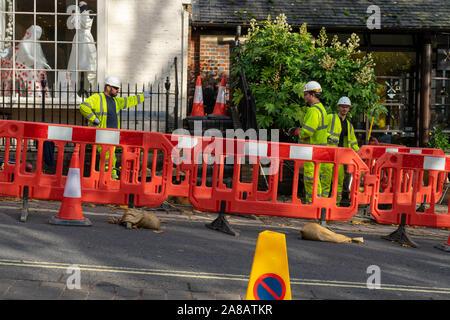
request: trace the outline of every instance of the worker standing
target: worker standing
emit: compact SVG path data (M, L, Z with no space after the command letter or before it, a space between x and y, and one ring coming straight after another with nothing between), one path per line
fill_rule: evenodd
M357 139L352 125L347 118L347 115L351 107L351 100L347 97L344 96L339 99L337 108L339 113L335 114L328 114L328 133L329 133L327 145L330 146L352 148L356 153L359 149ZM325 164L322 164L321 180L322 188L322 197L329 197L333 178L333 173L334 165L329 163ZM337 190L337 205L341 205L344 178L345 174L344 166L340 164L339 168Z
M299 142L303 143L323 146L327 146L327 113L324 107L320 101L320 96L322 89L319 83L315 81L309 81L304 88L304 100L309 106L309 107L305 115L303 124L299 134ZM312 203L312 194L314 179L314 170L315 166L313 162L305 162L304 167L304 177L303 175L304 182L306 203ZM321 196L322 192L320 177L317 181L317 194Z
M129 108L137 105L143 102L145 99L150 97L150 93L146 91L136 96L120 97L117 96L119 92L121 84L119 78L113 76L109 76L105 78L104 87L104 91L101 93L97 93L92 95L82 102L79 107L82 115L88 120L88 125L100 128L107 128L120 129L120 118L119 114L120 110ZM115 147L113 148L112 165L112 179L118 179L116 168L116 164ZM105 157L105 171L108 171L110 155L107 151ZM100 154L101 152L101 148L99 145L97 149Z

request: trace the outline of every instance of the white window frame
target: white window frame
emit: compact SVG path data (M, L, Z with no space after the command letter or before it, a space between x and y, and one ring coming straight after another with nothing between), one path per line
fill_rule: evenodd
M59 80L58 77L60 72L67 72L67 69L58 69L58 44L62 44L73 45L73 40L58 40L58 17L65 16L67 18L71 15L65 12L58 12L58 0L54 0L54 12L44 12L36 11L36 2L44 0L11 0L12 4L12 12L8 10L7 0L5 0L5 8L0 14L5 14L5 29L8 22L8 17L12 14L12 39L8 41L4 40L0 42L11 44L8 50L13 50L20 43L21 39L15 39L16 29L16 14L33 15L33 24L37 25L37 15L48 15L54 17L54 40L32 40L33 43L38 43L42 44L49 43L54 45L54 61L48 61L48 64L53 68L49 70L36 68L36 56L33 69L28 69L31 71L47 71L55 73L53 86L55 90L59 90L58 85ZM97 20L97 30L92 30L91 33L96 32L97 36L94 43L97 50L97 70L93 70L96 74L97 82L101 82L105 75L107 55L106 56L107 34L107 27L106 0L97 0L97 8L93 14ZM22 11L15 11L16 5L16 1L33 1L33 11L24 12ZM16 69L15 61L16 63L15 54L12 58L12 67L13 79L15 79L17 70L24 70L22 69ZM19 98L16 91L16 81L13 81L12 88L14 90L13 99L15 100ZM76 67L78 67L78 49L76 52ZM74 0L77 6L83 0ZM79 42L75 38L76 44L84 43L86 42ZM75 70L75 72L81 72L86 70ZM10 96L5 94L5 99ZM1 69L4 70L11 70L9 69Z

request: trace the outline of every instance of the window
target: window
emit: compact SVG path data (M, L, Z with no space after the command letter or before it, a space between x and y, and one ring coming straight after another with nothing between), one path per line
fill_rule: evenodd
M80 94L84 91L95 90L97 82L97 0L0 0L0 45L2 94L7 95L12 89L14 95L25 96L41 96L41 80L45 80L47 89L51 88L56 92L69 90Z

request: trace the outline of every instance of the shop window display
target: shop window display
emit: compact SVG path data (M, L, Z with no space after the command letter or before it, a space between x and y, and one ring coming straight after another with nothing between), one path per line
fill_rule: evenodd
M42 96L41 80L45 80L48 89L53 89L56 95L60 90L64 92L68 89L73 98L75 89L79 96L90 90L95 90L97 66L96 34L97 27L96 20L97 0L80 1L76 0L0 0L0 48L2 93L9 96L13 89L13 96Z

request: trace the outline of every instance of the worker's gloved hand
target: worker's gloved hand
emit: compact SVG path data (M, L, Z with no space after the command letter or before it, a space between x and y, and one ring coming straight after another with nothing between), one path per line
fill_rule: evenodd
M299 134L300 129L299 128L291 127L293 128L289 128L288 133L289 136L298 136Z
M100 120L97 118L95 118L94 121L95 126L98 126L100 124Z
M151 97L151 93L149 91L145 91L143 92L144 98L145 99L147 99Z

